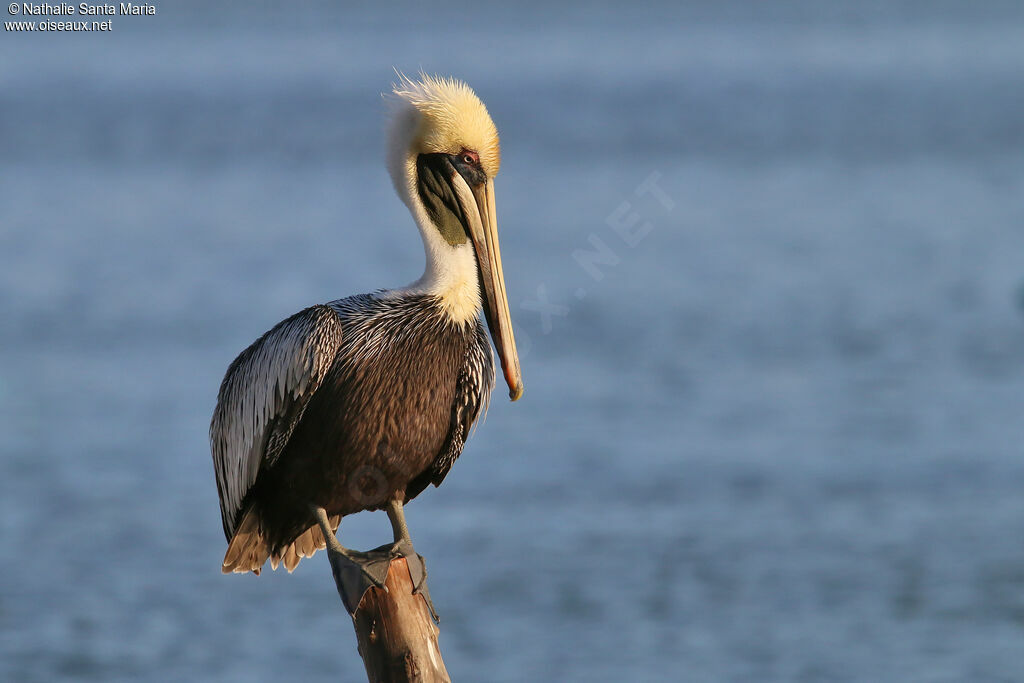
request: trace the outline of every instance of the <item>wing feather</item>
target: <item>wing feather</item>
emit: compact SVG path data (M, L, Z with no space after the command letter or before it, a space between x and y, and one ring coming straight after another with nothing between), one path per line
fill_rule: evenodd
M322 305L308 308L279 323L239 355L230 366L221 385L210 429L211 445L225 534L230 541L236 529L245 497L255 482L260 469L273 464L283 451L306 406L330 368L341 345L342 333L341 321L333 309Z

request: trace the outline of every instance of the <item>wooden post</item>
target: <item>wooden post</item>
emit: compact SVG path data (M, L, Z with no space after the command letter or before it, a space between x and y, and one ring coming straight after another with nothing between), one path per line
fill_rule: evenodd
M386 590L370 587L363 596L353 616L359 652L364 661L370 683L412 682L423 683L451 683L438 646L439 631L428 607L429 593L414 593L414 583L405 557L397 557L391 560L385 584ZM425 582L420 589L425 591Z

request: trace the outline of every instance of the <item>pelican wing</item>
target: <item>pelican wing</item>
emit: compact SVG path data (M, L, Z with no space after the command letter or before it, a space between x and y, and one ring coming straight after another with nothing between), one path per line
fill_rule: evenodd
M331 366L341 344L342 328L338 316L330 307L321 305L309 308L279 323L239 355L230 366L222 382L210 429L211 445L225 534L229 541L236 530L245 497L255 482L260 469L272 465L284 450L309 401Z

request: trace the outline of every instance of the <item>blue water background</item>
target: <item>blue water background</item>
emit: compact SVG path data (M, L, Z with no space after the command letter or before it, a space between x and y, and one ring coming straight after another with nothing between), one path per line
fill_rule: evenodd
M362 666L322 554L290 574L221 577L223 543L206 431L219 380L234 355L274 323L307 305L416 279L423 265L418 237L383 168L383 99L395 68L455 74L474 84L502 131L503 163L496 190L507 285L519 335L527 394L511 405L501 392L442 488L423 494L407 511L418 550L427 557L448 669L460 681L1024 681L1024 5L1008 2L783 2L767 3L449 5L436 3L353 9L318 2L299 10L254 3L163 2L156 17L114 18L110 34L0 35L0 680L361 680ZM345 543L368 548L388 540L386 519L363 515L342 525ZM600 248L606 262L588 271L579 255Z

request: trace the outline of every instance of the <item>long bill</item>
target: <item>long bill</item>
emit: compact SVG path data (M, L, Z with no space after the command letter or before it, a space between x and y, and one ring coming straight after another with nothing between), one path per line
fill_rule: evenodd
M457 171L452 179L452 185L461 207L476 254L480 277L484 293L484 309L491 336L498 353L511 400L515 401L521 397L524 390L519 360L512 327L502 268L497 230L493 182L492 178L472 189Z

